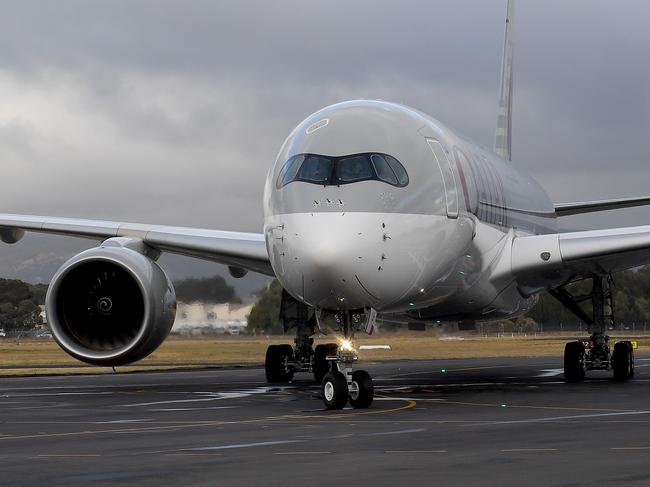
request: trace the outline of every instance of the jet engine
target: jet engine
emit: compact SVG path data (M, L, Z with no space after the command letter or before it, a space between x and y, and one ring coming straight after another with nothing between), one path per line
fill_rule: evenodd
M128 238L113 238L106 241L99 247L82 252L69 260L58 270L50 284L46 298L46 311L49 327L57 343L70 355L89 364L105 366L124 365L142 359L154 351L169 334L176 314L176 298L172 284L164 272L156 262L157 252L143 244L141 240Z

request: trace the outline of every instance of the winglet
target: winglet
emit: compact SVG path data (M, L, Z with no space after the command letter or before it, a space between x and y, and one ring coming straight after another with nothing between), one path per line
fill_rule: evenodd
M501 80L499 106L495 139L494 152L504 159L511 160L512 100L513 70L513 48L512 37L514 4L514 0L508 0L507 5L507 11L505 25Z

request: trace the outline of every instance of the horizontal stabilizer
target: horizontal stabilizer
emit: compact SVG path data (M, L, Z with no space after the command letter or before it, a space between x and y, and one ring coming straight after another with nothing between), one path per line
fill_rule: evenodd
M568 216L587 213L634 207L648 205L650 205L650 196L643 197L624 198L586 202L566 203L555 204L555 212L558 217Z

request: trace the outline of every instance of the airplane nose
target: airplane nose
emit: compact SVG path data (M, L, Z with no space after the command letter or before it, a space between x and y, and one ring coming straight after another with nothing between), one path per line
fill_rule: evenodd
M344 231L323 225L300 234L295 234L289 238L288 248L294 257L293 264L301 275L304 283L304 292L306 300L318 302L320 307L335 307L346 301L352 305L358 304L362 308L364 303L351 298L357 293L348 285L354 281L354 270L351 255L360 253L359 245ZM358 259L363 261L363 255L358 255Z
M424 299L422 289L430 289L432 284L452 266L459 252L463 252L465 241L471 241L471 228L442 216L351 212L347 213L317 212L282 215L282 223L271 228L281 228L281 232L268 239L273 268L283 287L295 296L311 306L326 309L355 309L371 307L380 311L410 308L414 299Z
M295 295L314 306L329 309L344 307L352 309L373 306L377 299L360 284L363 275L369 269L379 267L375 262L378 251L371 243L373 236L369 227L360 227L361 221L352 214L330 213L315 213L306 215L292 215L286 219L282 243L282 268L284 272L278 275L284 286ZM381 235L374 235L374 241L381 241Z

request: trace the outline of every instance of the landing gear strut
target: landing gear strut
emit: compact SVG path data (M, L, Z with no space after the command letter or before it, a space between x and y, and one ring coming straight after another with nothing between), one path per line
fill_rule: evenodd
M271 383L290 381L296 372L311 371L315 362L315 352L313 348L314 339L310 337L314 334L316 327L316 320L314 312L304 304L296 300L283 289L280 314L285 332L295 327L296 335L293 346L286 344L269 346L266 353L265 368L267 381ZM319 383L326 371L325 369L317 379Z
M334 343L321 344L313 348L314 341L311 337L319 326L319 318L321 314L301 303L283 291L280 313L285 332L292 328L296 329L295 347L287 344L269 346L266 353L265 368L267 381L271 383L291 381L295 372L312 372L316 382L321 384L321 392L326 409L342 409L349 401L353 408L369 408L373 400L374 390L372 379L367 372L360 370L353 372L353 363L359 360L351 342L355 332L364 329L371 334L376 314L373 310L339 311L330 314L334 321L335 328L344 338L341 345Z
M614 327L613 282L611 275L601 276L594 275L592 279L593 285L591 293L584 296L573 296L563 287L548 292L557 299L569 310L589 326L591 334L588 340L583 340L566 343L564 357L564 374L566 382L578 382L584 379L587 370L613 370L615 380L623 381L631 378L634 374L634 358L632 342L626 341L616 342L612 351L610 344L610 338L606 333L607 329ZM592 305L592 317L584 312L578 303L590 300Z
M351 340L355 332L363 321L363 313L347 312L339 312L335 317L341 331L345 337L342 344L336 349L336 353L326 357L329 371L323 378L321 385L321 391L324 403L327 409L342 409L349 400L353 408L368 408L372 403L374 395L374 386L370 375L365 371L361 370L353 371L353 365L358 359Z

